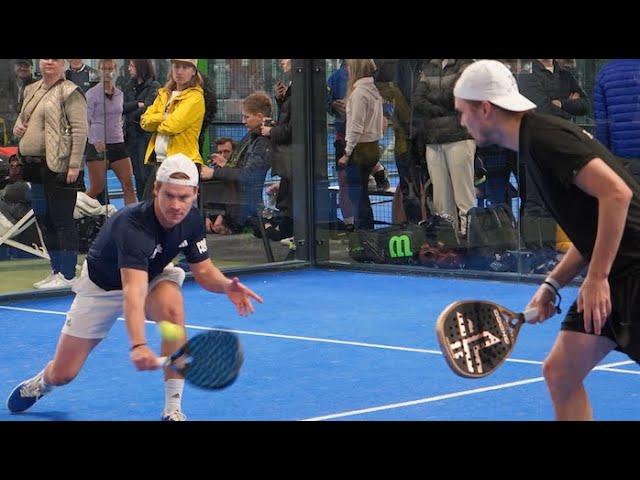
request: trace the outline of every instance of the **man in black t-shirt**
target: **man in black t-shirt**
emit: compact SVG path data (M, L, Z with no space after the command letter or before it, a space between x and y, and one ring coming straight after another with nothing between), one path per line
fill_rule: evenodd
M154 321L169 321L184 328L184 311L181 287L186 273L171 263L180 250L185 256L195 279L206 290L226 294L242 316L253 313L252 298L261 303L263 299L239 282L238 278L227 279L209 259L202 217L193 205L198 192L198 172L193 161L182 153L166 157L157 172L153 199L123 208L105 223L90 249L80 276L73 286L76 296L66 318L54 358L38 375L19 384L12 392L7 402L8 409L13 413L25 411L54 387L69 383L78 374L90 352L106 336L118 317L123 313L129 338L131 359L138 370L158 369L158 359L147 343L145 332L145 316ZM173 370L165 369L165 404L162 420L186 420L180 408L185 379ZM167 357L184 344L187 339L171 341L162 339L161 354Z
M467 128L479 146L495 144L520 153L526 165L527 171L546 206L574 244L533 296L527 307L536 307L540 313L531 323L542 322L554 314L554 301L561 287L569 282L588 265L588 273L580 288L577 299L565 317L553 348L544 363L543 370L553 403L557 420L589 420L594 416L583 383L584 378L611 350L616 349L625 353L636 362L640 362L640 186L625 163L610 152L583 129L566 120L531 112L536 106L519 93L514 77L504 65L494 60L483 60L474 63L463 72L454 90L456 108L461 115L461 124Z

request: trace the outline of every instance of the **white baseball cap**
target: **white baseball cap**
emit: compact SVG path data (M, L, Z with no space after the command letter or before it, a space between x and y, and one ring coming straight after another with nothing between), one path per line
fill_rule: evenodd
M167 156L161 163L156 174L156 180L161 182L187 186L197 187L199 180L198 170L193 161L187 155L180 153ZM171 175L175 173L184 173L189 177L188 179L178 178L172 178Z
M495 60L480 60L471 64L463 71L454 88L454 96L464 100L488 101L508 111L520 112L536 108L535 104L519 93L515 77L503 63Z

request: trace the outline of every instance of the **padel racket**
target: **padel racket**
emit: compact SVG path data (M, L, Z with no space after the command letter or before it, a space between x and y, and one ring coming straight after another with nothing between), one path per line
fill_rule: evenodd
M213 330L194 336L184 345L169 357L158 357L158 363L159 367L169 367L184 376L186 380L195 386L205 389L224 389L233 383L237 377L243 362L243 351L238 336L232 332Z
M436 324L436 334L445 359L455 373L465 378L480 378L489 375L502 364L512 351L520 329L524 322L534 318L538 312L537 308L529 309L522 313L517 313L493 302L485 301L459 301L451 304L439 315Z

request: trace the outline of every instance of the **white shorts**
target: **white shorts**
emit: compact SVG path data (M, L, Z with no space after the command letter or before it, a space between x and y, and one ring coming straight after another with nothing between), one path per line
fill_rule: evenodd
M77 294L67 314L62 333L76 337L90 339L100 339L105 338L118 317L123 314L123 290L106 291L99 287L89 278L86 260L83 265L81 274L71 289ZM160 274L150 282L148 291L151 292L156 285L163 281L170 281L182 286L186 273L180 268L170 262Z

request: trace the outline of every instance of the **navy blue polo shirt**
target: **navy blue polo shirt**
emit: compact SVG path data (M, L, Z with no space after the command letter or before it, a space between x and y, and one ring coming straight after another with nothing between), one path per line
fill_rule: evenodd
M178 253L182 252L189 263L196 263L209 259L202 215L196 208L192 208L183 221L169 230L165 228L159 223L154 212L153 199L120 209L105 223L91 246L87 256L87 262L89 277L96 285L105 290L117 290L122 289L120 269L129 268L147 271L149 276L149 282L163 271L166 265L174 259Z

